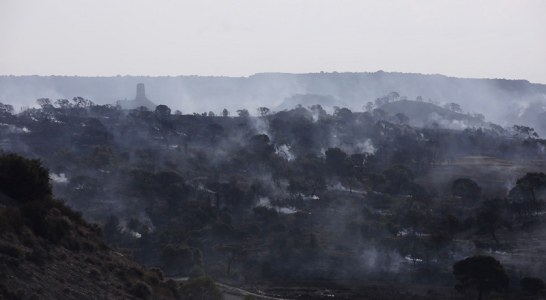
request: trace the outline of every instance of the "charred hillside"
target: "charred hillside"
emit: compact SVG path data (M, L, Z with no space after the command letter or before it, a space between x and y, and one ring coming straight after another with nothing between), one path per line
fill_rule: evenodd
M509 299L533 293L540 295L542 286L529 290L519 281L530 277L532 282L541 283L546 260L544 256L546 181L545 141L532 128L521 125L506 127L486 122L478 116L461 112L456 105L440 106L420 101L409 103L396 93L390 93L358 112L336 106L331 113L320 105L302 106L274 113L265 107L258 108L259 117L254 117L245 109L238 110L235 116L227 109L214 113L186 115L172 112L167 105L159 105L153 110L142 108L127 110L112 105L99 105L80 97L69 100L38 99L39 108L31 108L18 113L5 109L1 111L0 144L3 150L41 159L50 172L37 177L40 187L48 176L56 196L65 199L68 206L82 213L85 219L97 223L108 246L146 266L159 268L169 277L198 277L206 274L217 281L278 297L291 298L305 290L310 299L326 299L332 294L341 299L402 299L406 298L425 299L465 298L473 292L466 279L467 271L482 263L498 272L498 283L492 291ZM60 251L91 251L77 231L80 225L64 230L61 222L57 231L66 233L53 239ZM21 219L27 222L63 218L64 208L49 207ZM411 123L423 115L404 115L406 105L418 107L425 117L433 113L436 119L417 126ZM13 235L18 238L6 242L22 250L21 260L30 249L20 238L25 235ZM147 279L147 271L142 271L143 277L129 277L148 285L153 292L160 288ZM458 261L476 256L473 260L454 276L453 267ZM28 225L33 236L45 241L49 231L40 236L42 226ZM111 276L120 286L119 293L129 293L133 285ZM458 295L452 288L456 285L467 286L469 294ZM92 236L93 225L79 230ZM104 263L93 267L102 274ZM28 204L21 204L12 209L23 209ZM104 257L114 259L116 255L106 253ZM182 294L185 288L178 285L177 291ZM450 127L457 121L462 127ZM102 249L98 241L93 249ZM79 224L68 216L71 224Z
M37 160L28 160L14 154L1 154L0 159L0 299L187 299L181 287L172 280L168 281L164 278L161 270L144 268L123 254L110 248L101 240L99 227L88 223L77 213L58 200L53 198L48 173Z

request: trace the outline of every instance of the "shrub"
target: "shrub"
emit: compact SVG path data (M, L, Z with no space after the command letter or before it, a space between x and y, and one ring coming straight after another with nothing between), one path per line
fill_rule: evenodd
M198 265L194 265L190 271L188 275L191 278L197 278L205 276L205 273L203 269Z
M29 261L34 263L39 266L43 265L47 260L49 258L49 254L47 252L40 248L36 248L31 252L26 255L26 259Z
M537 293L546 289L546 286L543 280L539 278L527 277L520 279L520 285L523 290L532 294L537 294Z
M99 280L101 276L101 275L100 271L94 268L92 268L89 272L89 276L94 279L97 280Z
M1 253L14 258L22 258L24 255L23 251L17 247L14 246L4 242L0 242L0 253Z
M207 277L202 277L191 279L182 285L180 289L180 295L182 299L200 299L219 300L223 299L222 293L217 287L213 280Z
M131 285L129 292L134 296L141 299L150 299L152 295L152 290L150 286L145 283L141 281L137 281Z
M24 204L21 208L21 213L25 219L26 223L33 231L37 235L56 243L60 241L69 234L72 227L71 220L67 217L62 215L60 211L55 208L49 209L54 206L55 202L54 200L45 200L43 201L34 201Z
M49 173L47 169L43 167L39 160L32 160L24 158L16 154L5 154L0 156L0 191L15 200L20 204L28 202L33 200L51 197L52 191L49 179Z
M154 267L153 267L149 269L149 272L154 276L160 281L164 280L164 276L162 270L158 268Z

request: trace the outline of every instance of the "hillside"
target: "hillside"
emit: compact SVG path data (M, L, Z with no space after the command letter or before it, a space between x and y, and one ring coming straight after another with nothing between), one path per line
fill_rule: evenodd
M43 169L38 161L24 159L16 155L1 154L0 159L0 299L184 299L185 287L164 278L161 270L144 268L123 254L106 246L100 236L100 228L83 220L81 214L77 213L52 197L47 170Z

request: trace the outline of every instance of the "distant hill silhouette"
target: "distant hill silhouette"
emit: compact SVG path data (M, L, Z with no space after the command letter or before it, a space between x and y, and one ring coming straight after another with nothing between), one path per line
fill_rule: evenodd
M467 127L482 127L487 125L484 121L477 117L453 111L443 108L431 103L406 100L400 100L385 104L380 107L379 108L391 114L403 113L405 115L409 118L409 123L413 126L422 127L436 123L437 124L445 128L456 129L463 129Z
M482 113L491 121L504 125L518 123L536 127L539 131L546 132L546 127L538 116L544 109L528 111L530 104L543 102L546 97L546 85L531 83L525 80L485 79L475 79L457 78L440 75L428 75L408 73L391 73L379 71L372 73L316 73L306 74L264 73L243 77L184 76L170 77L118 76L113 77L35 76L0 76L0 102L21 105L33 105L37 98L48 97L53 99L80 96L102 104L115 102L132 96L136 83L143 83L147 86L149 97L159 104L165 104L184 113L212 111L219 113L224 107L232 111L245 107L251 111L260 106L275 108L283 103L285 99L298 95L312 94L332 97L346 104L350 109L358 111L367 103L394 91L412 100L419 96L426 100L431 99L440 103L454 102L459 103L464 111Z

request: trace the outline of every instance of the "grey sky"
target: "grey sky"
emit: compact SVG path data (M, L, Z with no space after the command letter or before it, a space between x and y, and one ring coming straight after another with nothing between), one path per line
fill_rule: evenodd
M377 70L442 74L461 77L521 78L546 84L546 0L429 0L403 1L389 0L373 1L351 0L197 0L193 1L155 0L69 0L0 0L0 74L81 75L246 75L261 72L373 71Z

